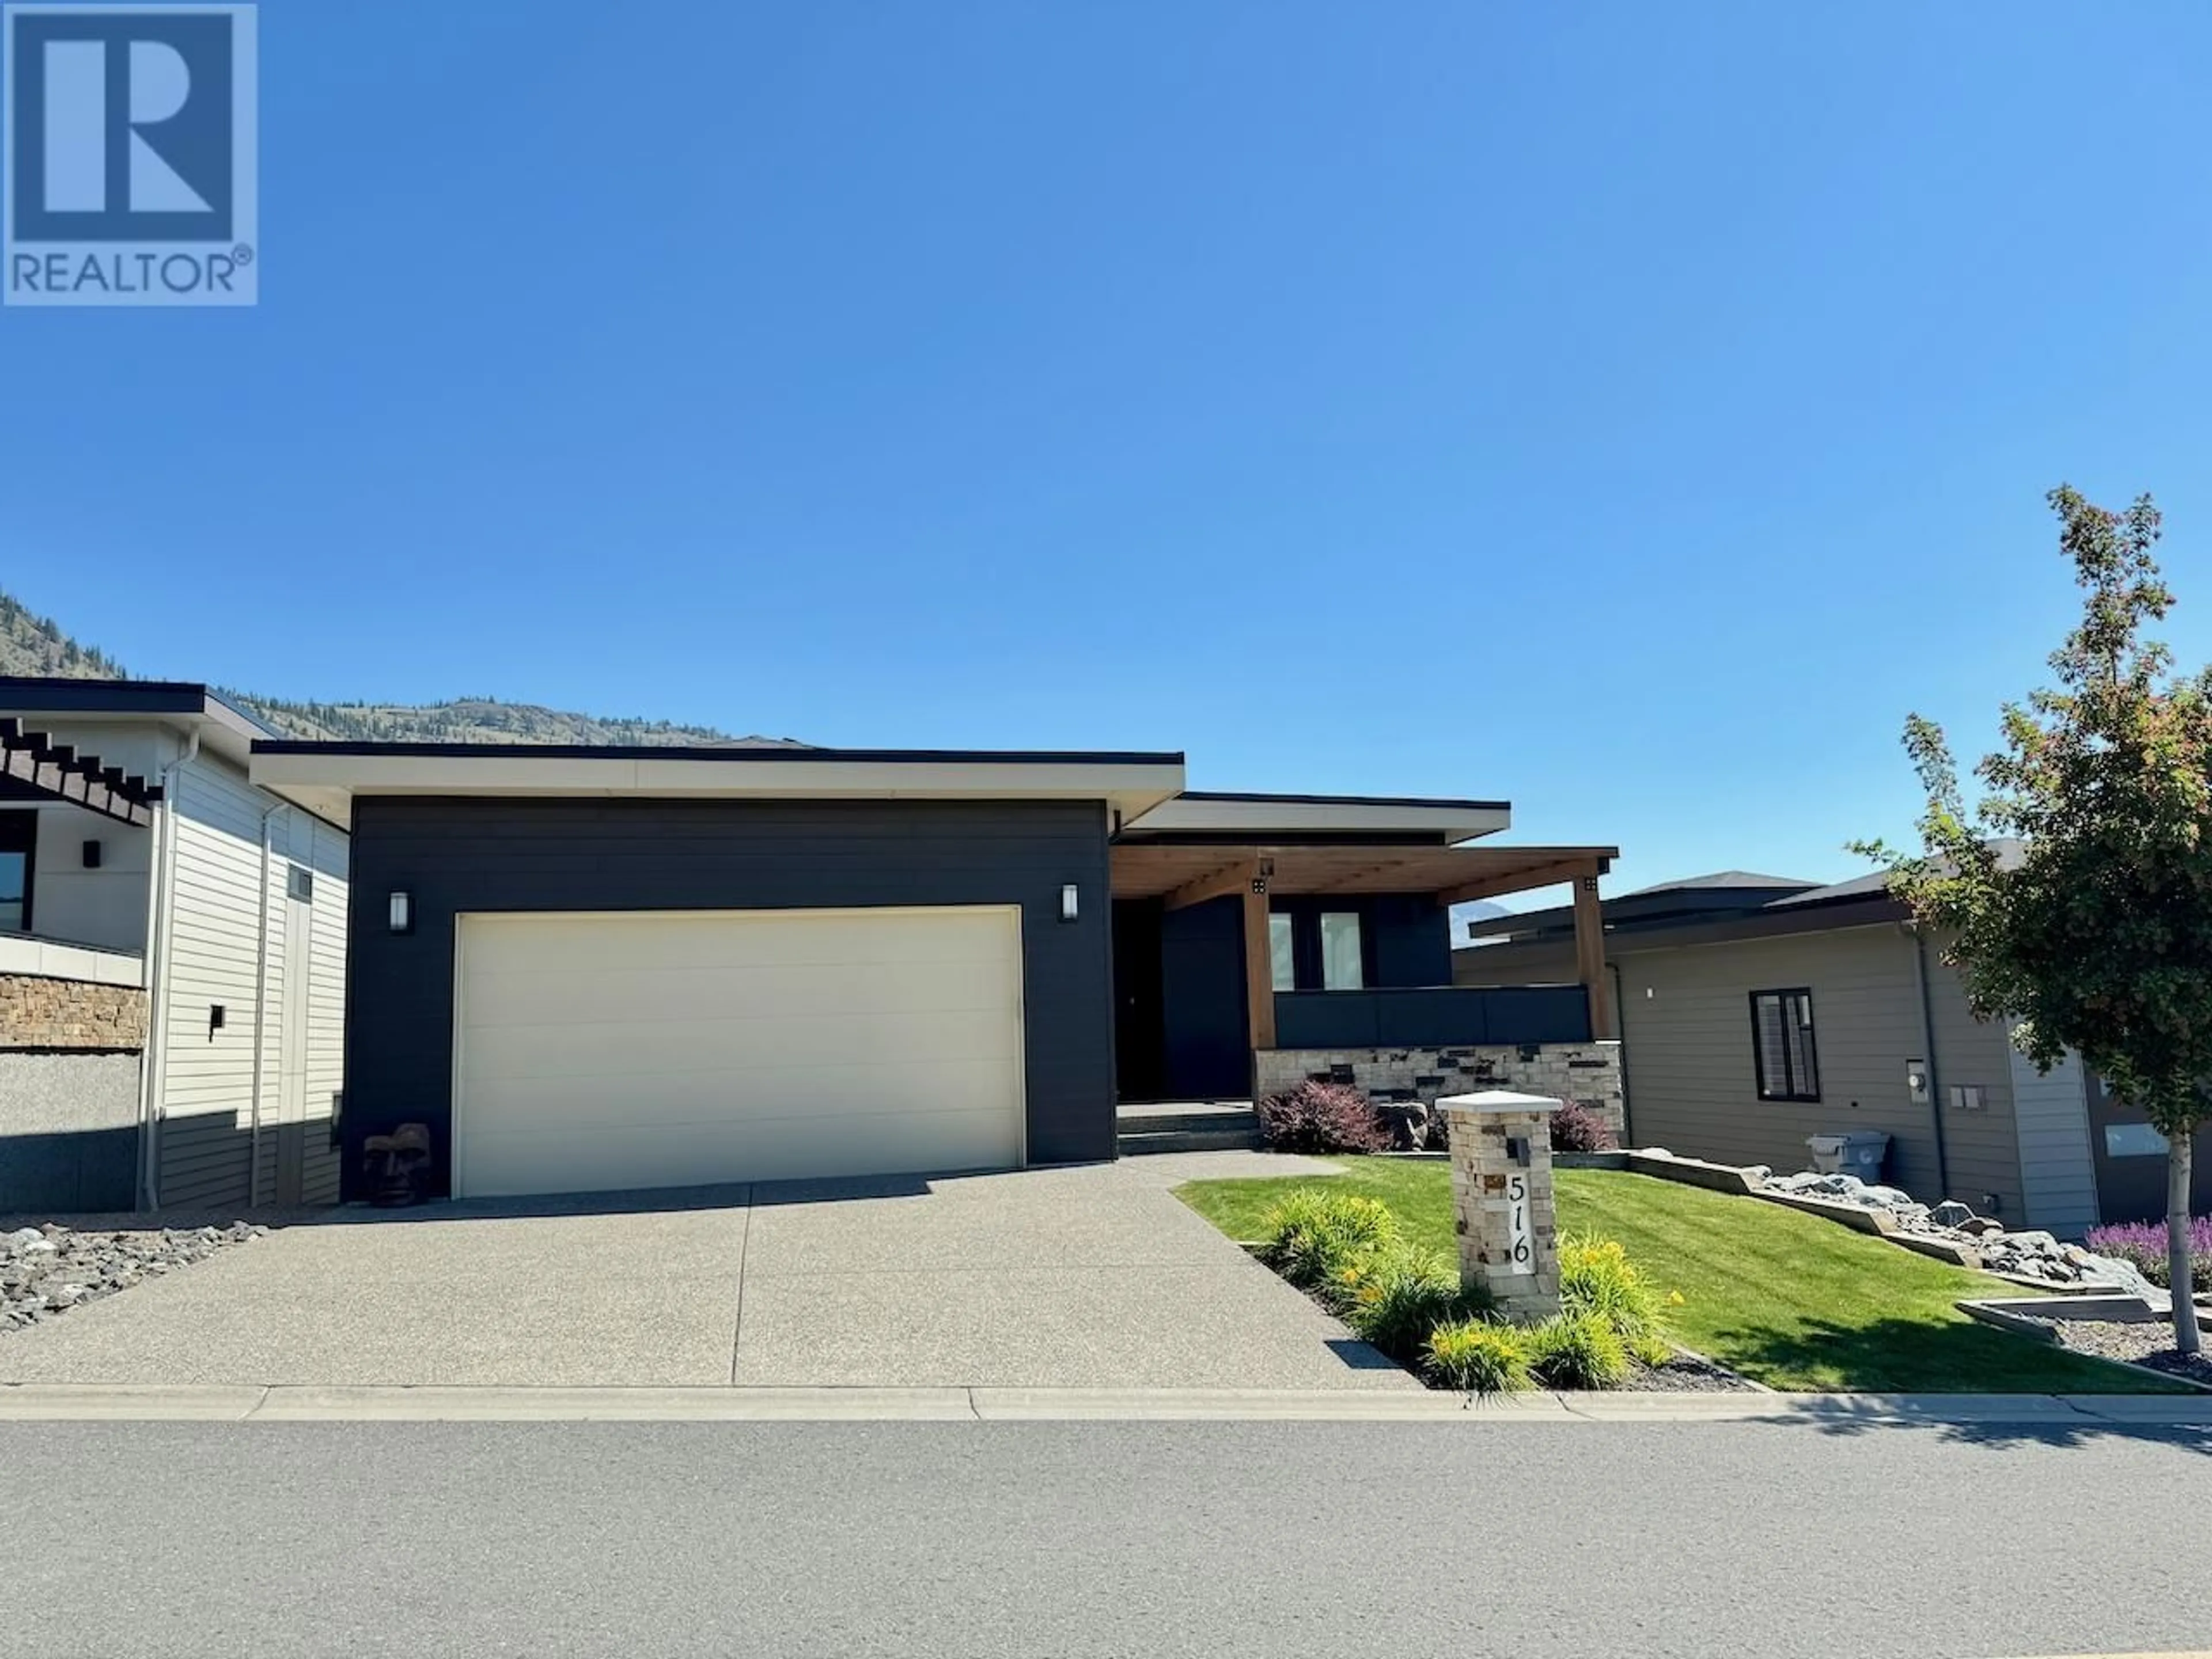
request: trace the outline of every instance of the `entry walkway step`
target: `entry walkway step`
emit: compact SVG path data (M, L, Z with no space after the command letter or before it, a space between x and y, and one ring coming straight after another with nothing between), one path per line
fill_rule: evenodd
M1120 1108L1117 1122L1119 1149L1123 1157L1169 1152L1254 1150L1261 1145L1256 1119L1249 1103L1178 1103Z

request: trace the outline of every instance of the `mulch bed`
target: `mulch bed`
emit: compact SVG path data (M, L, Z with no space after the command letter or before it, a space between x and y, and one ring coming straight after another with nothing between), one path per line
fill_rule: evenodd
M2172 1326L2163 1321L2133 1322L2064 1320L2040 1321L2055 1331L2062 1345L2075 1352L2130 1363L2212 1387L2212 1357L2203 1353L2185 1358L2173 1349Z
M1759 1392L1759 1384L1702 1355L1679 1350L1674 1358L1662 1366L1650 1367L1637 1362L1632 1379L1625 1384L1621 1392Z

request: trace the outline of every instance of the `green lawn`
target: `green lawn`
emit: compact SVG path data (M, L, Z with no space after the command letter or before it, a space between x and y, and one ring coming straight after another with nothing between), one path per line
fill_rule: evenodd
M1589 1231L1619 1241L1662 1285L1684 1297L1673 1313L1680 1341L1771 1387L1789 1390L2131 1393L2181 1392L2149 1374L2047 1346L1971 1321L1952 1305L1961 1297L2021 1294L2002 1281L1946 1265L1783 1206L1627 1173L1566 1169L1555 1174L1562 1231ZM1454 1249L1449 1169L1443 1162L1350 1158L1344 1175L1324 1182L1383 1199L1411 1238L1449 1253ZM1313 1179L1189 1182L1178 1195L1235 1239L1258 1239L1266 1212L1283 1194Z

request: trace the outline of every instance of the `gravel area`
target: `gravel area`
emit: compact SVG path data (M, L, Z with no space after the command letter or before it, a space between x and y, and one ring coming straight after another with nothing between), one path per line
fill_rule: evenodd
M266 1233L267 1228L240 1222L223 1228L206 1226L194 1230L78 1231L52 1223L0 1234L0 1334L17 1330L203 1260L228 1247L249 1243Z
M1679 1350L1674 1358L1656 1368L1637 1364L1632 1378L1624 1387L1624 1392L1757 1392L1757 1383L1701 1355Z
M2056 1331L2062 1344L2073 1351L2107 1358L2130 1362L2197 1382L2212 1386L2212 1357L2203 1353L2187 1358L2174 1351L2171 1326L2163 1322L2110 1322L2066 1320L2042 1321Z

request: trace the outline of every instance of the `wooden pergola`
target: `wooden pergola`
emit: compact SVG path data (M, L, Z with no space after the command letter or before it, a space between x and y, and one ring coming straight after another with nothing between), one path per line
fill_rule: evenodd
M1606 960L1598 881L1618 855L1618 848L1348 845L1244 845L1121 842L1112 848L1112 890L1115 898L1158 898L1171 910L1237 894L1243 899L1248 1002L1255 1048L1274 1047L1275 1016L1268 931L1269 900L1273 896L1426 893L1444 907L1565 884L1573 887L1578 979L1587 992L1593 1036L1610 1039L1617 1034Z
M54 743L47 733L26 730L21 718L0 717L0 775L37 793L128 824L143 827L152 823L153 809L163 798L161 786L102 763L97 757L81 753L74 745Z

